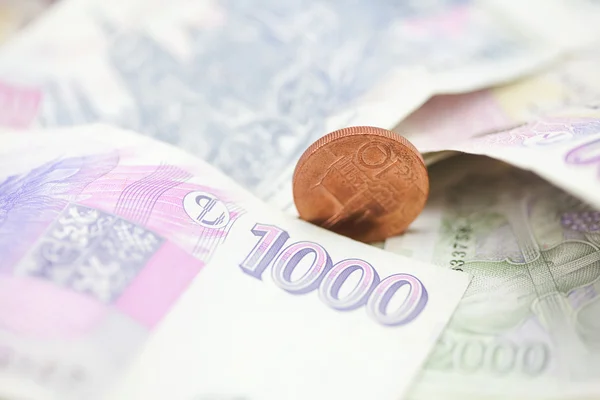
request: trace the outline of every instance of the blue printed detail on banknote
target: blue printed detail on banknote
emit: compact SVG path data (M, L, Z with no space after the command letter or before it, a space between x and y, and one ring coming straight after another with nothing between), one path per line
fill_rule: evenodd
M395 96L414 99L407 107L416 108L431 92L429 80L423 79L422 90L413 91L403 83L386 95L364 100L377 85L384 85L393 71L421 71L420 75L433 74L439 90L449 89L448 82L463 90L521 74L529 67L539 64L546 54L543 43L526 37L473 0L407 1L403 2L357 1L350 4L322 0L262 1L217 1L205 4L203 13L193 8L192 1L153 1L154 12L141 2L127 4L128 14L117 9L117 3L88 0L80 6L66 0L61 8L12 47L0 61L0 76L11 85L11 99L18 103L10 111L18 115L3 120L49 127L103 121L135 130L183 148L207 160L264 199L269 199L279 188L277 184L290 178L289 168L310 143L327 132L363 119L365 106L385 110L386 118L378 114L374 124L390 124L389 129L408 112ZM69 13L89 22L89 26L68 28L57 45L55 26L65 30L63 16ZM37 102L35 96L18 96L18 86L25 91L37 88L43 100ZM72 62L74 56L82 60L80 67ZM30 106L18 107L19 100Z

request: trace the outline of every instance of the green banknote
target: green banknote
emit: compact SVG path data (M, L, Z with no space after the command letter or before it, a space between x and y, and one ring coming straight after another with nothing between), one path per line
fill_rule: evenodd
M473 275L472 282L443 335L432 352L418 381L413 386L410 399L472 399L599 398L600 389L600 213L533 174L484 157L460 156L442 162L431 169L432 191L427 207L405 236L387 240L385 249L454 269L459 269Z

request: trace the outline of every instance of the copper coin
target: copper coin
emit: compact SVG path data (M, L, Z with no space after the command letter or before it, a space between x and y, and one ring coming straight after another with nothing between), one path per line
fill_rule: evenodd
M294 201L301 219L362 242L372 243L403 233L422 211L429 193L429 179L422 156L408 140L393 132L376 127L349 127L328 134L311 145L300 158L295 169L293 179L293 191Z

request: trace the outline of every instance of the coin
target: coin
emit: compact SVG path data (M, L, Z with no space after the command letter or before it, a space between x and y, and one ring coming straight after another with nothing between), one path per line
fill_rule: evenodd
M372 243L403 233L422 211L429 193L429 179L422 156L407 139L393 132L375 127L360 126L346 128L329 133L312 144L299 159L293 175L293 198L301 219L362 242Z

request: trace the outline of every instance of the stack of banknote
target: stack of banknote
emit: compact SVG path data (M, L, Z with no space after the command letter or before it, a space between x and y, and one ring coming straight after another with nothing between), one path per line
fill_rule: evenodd
M120 400L447 399L600 399L600 3L592 0L357 0L349 2L330 0L60 0L34 21L11 31L0 48L0 399ZM299 220L292 200L291 179L298 158L311 143L328 132L355 124L388 128L411 140L428 164L431 189L426 208L404 235L367 246Z

